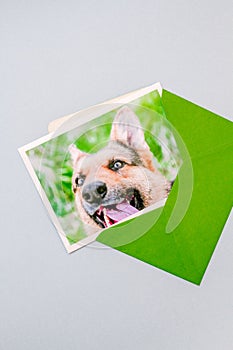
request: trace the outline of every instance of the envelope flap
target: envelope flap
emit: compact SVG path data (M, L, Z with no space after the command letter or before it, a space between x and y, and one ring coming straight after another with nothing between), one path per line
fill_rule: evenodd
M184 161L176 181L162 213L158 213L158 209L136 218L129 224L122 224L103 231L97 240L129 255L197 284L200 284L228 216L232 207L233 189L233 146L232 142L233 130L233 123L184 99L164 90L162 99L167 118L178 132L185 144L190 155L193 173L193 183L186 177L188 162ZM169 233L165 230L176 205L179 191L186 197L188 187L192 188L191 199L186 211L176 227ZM138 232L142 231L141 236L131 242L117 247L117 237L122 240L123 236L127 237L129 231ZM148 227L148 223L153 221L154 215L154 222L145 232L144 228Z

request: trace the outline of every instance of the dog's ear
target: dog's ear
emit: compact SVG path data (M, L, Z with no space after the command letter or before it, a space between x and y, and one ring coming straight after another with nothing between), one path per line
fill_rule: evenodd
M149 148L145 140L144 136L144 132L142 128L138 118L136 115L129 107L125 106L120 109L117 113L114 119L112 126L110 138L113 141L119 141L129 146L137 149L141 149L148 150Z
M77 145L71 144L68 149L71 156L72 162L73 160L73 165L75 165L79 158L85 155L86 155L86 153L80 150L75 146Z

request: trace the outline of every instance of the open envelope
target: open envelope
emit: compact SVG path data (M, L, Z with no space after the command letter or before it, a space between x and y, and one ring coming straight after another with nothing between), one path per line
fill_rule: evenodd
M161 88L158 83L148 89L157 89L161 96L161 100L166 117L172 128L183 161L169 196L165 204L157 208L117 224L102 231L97 237L97 241L173 274L196 284L200 283L228 216L232 207L233 189L233 123ZM138 94L145 94L147 89L143 89L107 102L96 107L97 109L120 103L121 105L130 101ZM49 132L55 132L70 119L69 128L72 128L72 115L52 122L49 126ZM61 236L69 252L75 250L75 245L71 248L67 246L65 238ZM88 110L79 113L84 118L88 114ZM24 157L25 163L29 167L28 160ZM86 240L84 244L93 241L93 236L91 240ZM39 186L34 174L34 182ZM20 152L25 152L29 147ZM73 120L77 120L76 116Z
M187 154L183 154L183 163L173 188L164 208L160 208L134 219L128 224L123 223L102 232L97 240L122 252L199 285L206 269L232 207L233 197L233 124L229 121L163 89L162 102L168 119L180 135L186 147ZM129 232L135 233L135 238L138 232L154 220L154 216L158 216L158 220L152 225L145 234L127 243Z

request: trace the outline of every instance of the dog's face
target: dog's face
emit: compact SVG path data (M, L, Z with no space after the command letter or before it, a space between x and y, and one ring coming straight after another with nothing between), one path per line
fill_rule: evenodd
M78 212L81 218L85 223L95 227L103 228L108 227L154 203L164 198L166 198L170 189L170 184L153 165L153 156L144 138L144 134L138 119L132 110L127 107L123 107L117 114L113 122L109 144L96 153L92 154L88 154L81 151L72 144L69 148L73 161L73 169L72 186L75 196L75 200Z

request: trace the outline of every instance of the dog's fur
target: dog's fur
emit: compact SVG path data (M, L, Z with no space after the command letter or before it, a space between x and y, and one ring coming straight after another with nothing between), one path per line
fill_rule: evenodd
M73 171L72 184L77 210L82 221L86 224L97 229L109 226L115 222L106 217L106 209L109 213L113 207L114 214L118 209L123 210L118 203L126 203L127 210L135 207L137 211L149 206L167 197L172 185L155 167L153 163L153 156L145 140L143 130L137 117L133 111L127 107L123 107L117 113L113 122L109 144L96 153L88 154L76 148L76 145L71 145L69 149L73 162Z

